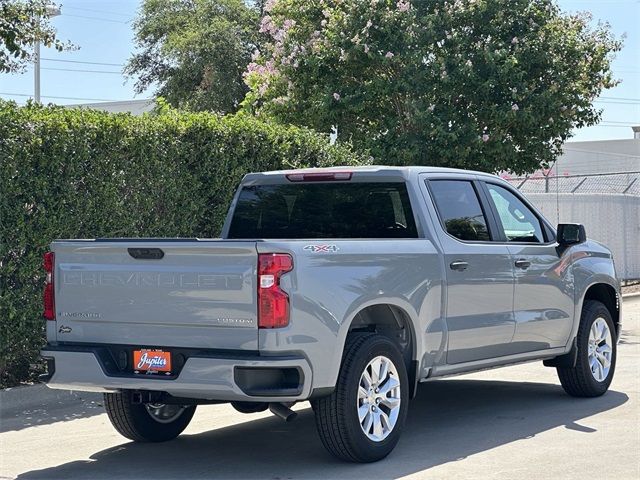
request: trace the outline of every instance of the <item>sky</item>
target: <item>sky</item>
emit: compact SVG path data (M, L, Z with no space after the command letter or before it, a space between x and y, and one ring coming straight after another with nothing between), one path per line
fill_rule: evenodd
M151 98L154 91L149 91L136 95L134 89L134 79L128 79L120 72L134 50L132 24L141 0L62 0L62 14L52 19L52 24L56 28L61 39L70 41L81 48L75 51L61 53L44 47L41 52L41 89L42 101L46 103L70 104ZM621 81L620 85L603 93L595 104L604 111L600 125L576 130L572 139L581 141L626 138L633 138L631 125L640 125L640 0L557 0L564 11L590 11L594 20L608 22L617 38L625 34L624 47L613 63L614 75ZM23 103L33 95L33 67L29 67L24 74L0 74L0 97Z

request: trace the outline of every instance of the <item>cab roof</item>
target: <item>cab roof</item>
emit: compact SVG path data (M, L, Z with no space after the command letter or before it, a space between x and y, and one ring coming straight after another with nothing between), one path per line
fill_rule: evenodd
M382 177L377 180L396 178L394 179L402 178L407 180L422 173L454 174L476 175L495 179L500 177L484 172L452 168L428 166L396 166L368 165L366 166L340 166L317 168L292 169L250 173L245 176L242 183L245 184L274 183L279 181L288 175L297 174L306 174L308 173L317 174L337 172L353 172L353 180L368 178Z

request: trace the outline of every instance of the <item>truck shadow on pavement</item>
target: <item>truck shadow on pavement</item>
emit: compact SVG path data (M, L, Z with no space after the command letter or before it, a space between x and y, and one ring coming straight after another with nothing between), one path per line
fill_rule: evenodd
M15 388L0 392L0 433L12 431L17 431L33 427L74 420L99 415L104 413L102 394L49 389L43 384Z
M618 407L629 400L623 392L611 391L599 398L579 399L568 397L559 385L477 380L443 380L421 385L417 397L411 404L404 433L396 449L382 464L350 464L334 460L324 449L317 435L312 410L301 410L296 421L287 424L275 417L263 418L220 429L192 435L184 434L174 441L161 444L143 444L127 443L95 453L88 461L76 461L43 470L28 472L18 477L24 479L47 478L155 478L310 478L396 478L454 461L516 441L531 438L540 433L561 426L589 435L596 430L578 422L593 415Z

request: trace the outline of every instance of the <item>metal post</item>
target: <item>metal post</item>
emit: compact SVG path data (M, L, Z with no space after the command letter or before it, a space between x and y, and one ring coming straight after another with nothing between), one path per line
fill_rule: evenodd
M624 190L624 191L621 193L626 194L636 182L638 179L637 177L633 179Z
M35 103L41 103L41 78L40 65L41 61L40 50L40 42L38 37L34 45L34 99ZM46 16L50 18L60 15L62 11L57 7L49 5L46 8ZM40 33L41 18L38 14L36 18L37 38Z
M34 99L35 103L40 103L41 99L40 92L40 43L37 39L34 48ZM38 16L37 21L39 27L40 18Z
M586 176L571 190L571 193L575 193L586 181L586 180L590 177Z

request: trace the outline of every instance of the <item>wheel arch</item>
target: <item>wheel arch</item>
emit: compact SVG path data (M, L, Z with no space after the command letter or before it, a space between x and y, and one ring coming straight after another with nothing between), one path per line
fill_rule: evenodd
M616 288L609 283L601 282L595 282L588 287L582 297L580 305L580 310L581 312L585 302L589 300L595 300L604 304L611 314L616 330L616 338L618 338L620 334L620 297Z
M418 380L419 366L418 339L416 330L417 314L409 305L403 305L397 302L386 300L385 301L373 302L361 306L345 323L344 333L341 339L341 356L344 350L348 335L354 332L371 331L388 337L398 346L403 356L409 380L410 394L411 399L415 394Z

